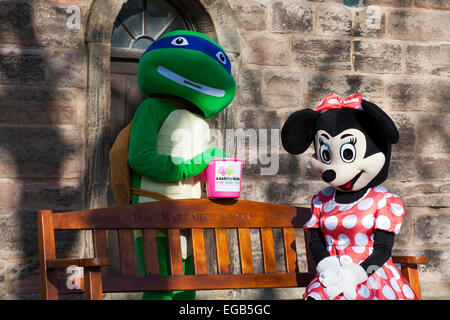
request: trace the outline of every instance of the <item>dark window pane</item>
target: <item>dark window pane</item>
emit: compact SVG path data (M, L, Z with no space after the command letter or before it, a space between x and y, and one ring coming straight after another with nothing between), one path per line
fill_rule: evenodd
M152 41L150 39L146 38L140 38L134 43L133 48L134 49L147 49L152 43Z

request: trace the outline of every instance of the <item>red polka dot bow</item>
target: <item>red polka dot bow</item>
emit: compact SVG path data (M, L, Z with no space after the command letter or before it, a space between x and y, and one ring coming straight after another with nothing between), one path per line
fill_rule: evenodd
M362 110L361 101L362 103L363 97L356 93L349 96L344 100L339 96L332 93L325 97L324 99L316 108L316 112L320 114L324 113L328 111L342 108L346 108L357 109Z

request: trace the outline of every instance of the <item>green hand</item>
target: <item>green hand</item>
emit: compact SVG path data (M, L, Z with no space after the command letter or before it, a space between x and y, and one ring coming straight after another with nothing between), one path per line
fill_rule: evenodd
M225 152L217 147L212 147L184 162L183 171L183 175L186 180L190 177L195 176L199 174L204 171L207 166L213 158L222 158L226 157Z

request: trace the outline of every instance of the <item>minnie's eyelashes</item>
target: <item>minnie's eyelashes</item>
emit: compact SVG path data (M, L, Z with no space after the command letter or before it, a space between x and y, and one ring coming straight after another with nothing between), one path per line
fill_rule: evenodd
M319 137L319 144L322 145L324 144L324 139L321 137Z
M352 137L351 139L350 137L350 143L353 145L355 145L357 141L357 138L356 137Z

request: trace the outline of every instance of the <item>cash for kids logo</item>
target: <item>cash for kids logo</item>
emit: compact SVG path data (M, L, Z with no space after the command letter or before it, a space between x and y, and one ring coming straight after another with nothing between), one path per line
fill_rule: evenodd
M240 177L239 175L235 175L235 170L232 165L225 167L223 165L219 165L217 168L217 172L215 180L216 185L219 184L239 184L240 182Z

